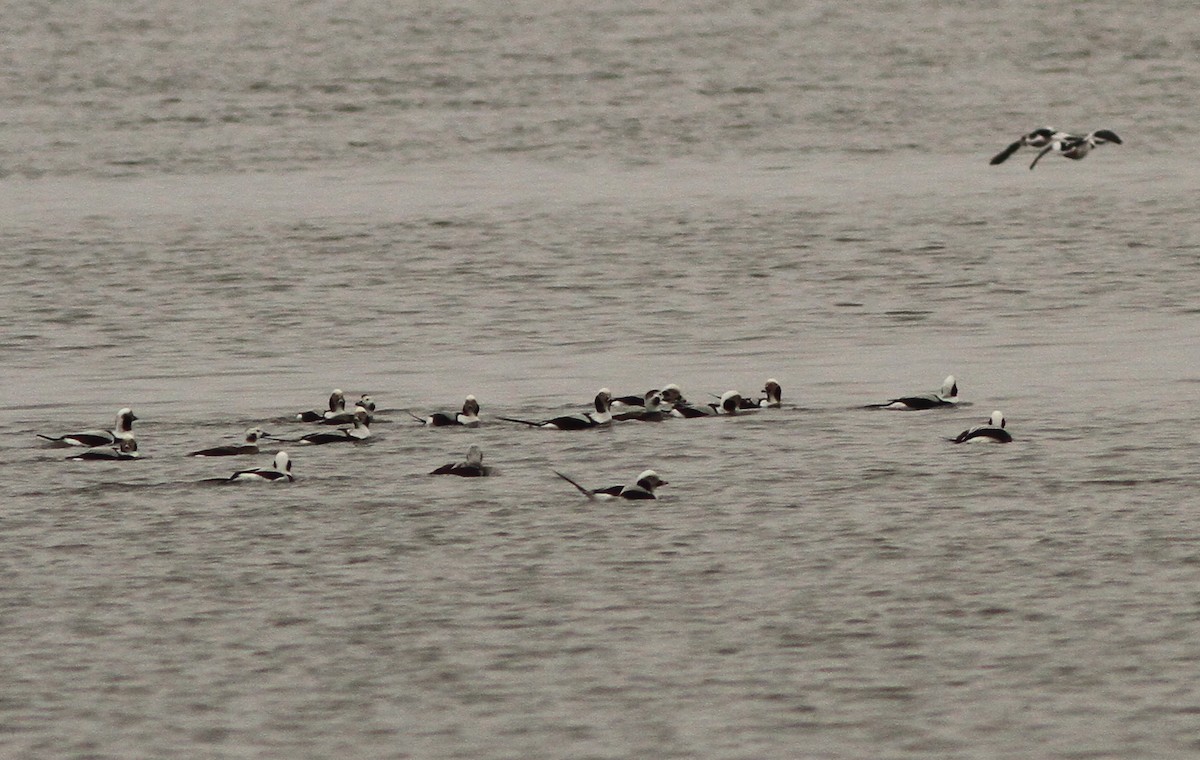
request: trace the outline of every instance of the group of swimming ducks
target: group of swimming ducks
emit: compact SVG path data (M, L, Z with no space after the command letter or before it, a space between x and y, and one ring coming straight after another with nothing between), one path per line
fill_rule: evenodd
M736 415L763 409L779 409L782 405L782 387L773 377L764 384L761 398L746 398L734 390L726 391L715 403L691 404L684 397L678 385L672 384L637 395L615 397L604 387L594 397L592 410L535 421L501 416L496 419L543 429L575 431L609 426L616 422L655 422L673 418L689 418ZM260 439L307 446L368 441L376 407L371 397L365 394L347 411L344 391L335 388L329 399L327 409L298 412L295 421L337 427L292 438L275 437L257 426L247 430L242 444L224 445L191 452L188 456L203 457L258 455ZM139 458L132 422L138 419L129 407L119 410L112 430L90 430L56 436L38 434L39 438L61 446L74 446L86 449L69 460L126 460ZM554 472L589 498L656 499L655 489L668 484L652 469L643 470L632 483L589 489L564 473ZM958 403L958 383L952 374L937 392L898 397L882 403L870 404L865 408L917 411L949 407ZM286 451L276 452L271 466L240 470L225 478L211 479L220 482L293 482L292 463ZM425 416L405 412L422 425L434 427L458 426L472 428L480 426L480 405L473 395L467 396L460 411L435 413ZM1002 412L996 410L984 424L971 427L950 440L956 443L981 442L1006 443L1013 441ZM492 468L483 464L483 453L478 445L470 445L464 462L447 463L429 474L477 477L492 475Z

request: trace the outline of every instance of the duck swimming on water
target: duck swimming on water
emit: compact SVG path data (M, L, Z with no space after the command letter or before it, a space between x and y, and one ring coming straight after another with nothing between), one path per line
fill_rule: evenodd
M1013 440L1012 436L1006 429L1006 419L1000 410L993 411L989 419L985 424L973 427L960 433L957 437L951 440L955 443L980 442L1009 443Z
M956 379L954 375L950 375L945 378L940 392L901 397L887 402L867 405L867 408L877 408L908 411L950 407L958 403L958 388Z

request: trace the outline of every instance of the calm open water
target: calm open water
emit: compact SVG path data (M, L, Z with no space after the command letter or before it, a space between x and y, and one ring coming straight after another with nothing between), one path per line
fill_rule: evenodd
M1200 19L1191 3L1003 2L982 11L939 2L791 3L577 3L0 2L0 298L6 318L0 336L0 758L1192 758L1200 749L1200 519L1196 506L1200 243L1195 94L1200 86ZM217 486L202 482L270 459L186 459L189 450L237 440L251 424L288 437L308 431L289 417L322 404L333 386L380 403L375 439L362 446L291 447L298 482L285 486ZM786 408L738 418L632 423L580 434L534 430L495 420L495 415L537 418L585 408L602 385L624 395L675 382L701 403L731 387L753 396L768 376L781 380ZM142 461L72 462L34 436L106 425L121 405L135 408ZM1075 163L1050 155L1030 173L1031 149L994 168L986 160L1020 134L1043 124L1079 131L1109 127L1126 140ZM587 502L550 468L599 487L649 467L669 481L655 503ZM935 388L954 372L965 403L948 412L890 413L861 406ZM420 429L406 413L456 409L472 392L486 420L479 430ZM946 440L996 410L1005 411L1014 444L956 447ZM500 476L476 481L426 476L475 442Z

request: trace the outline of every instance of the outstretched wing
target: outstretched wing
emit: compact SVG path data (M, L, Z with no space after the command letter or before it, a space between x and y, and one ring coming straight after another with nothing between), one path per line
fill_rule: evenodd
M990 161L990 165L997 165L1002 163L1014 154L1024 143L1020 140L1019 140L1012 143L1006 148L994 156Z

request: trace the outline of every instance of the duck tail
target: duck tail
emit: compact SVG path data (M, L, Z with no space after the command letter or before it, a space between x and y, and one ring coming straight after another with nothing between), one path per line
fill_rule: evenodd
M533 427L540 427L543 423L520 419L498 416L497 419L522 424Z
M573 479L566 475L556 470L552 470L556 475L571 484L582 493L590 500L595 500L595 496L593 492L581 485Z

